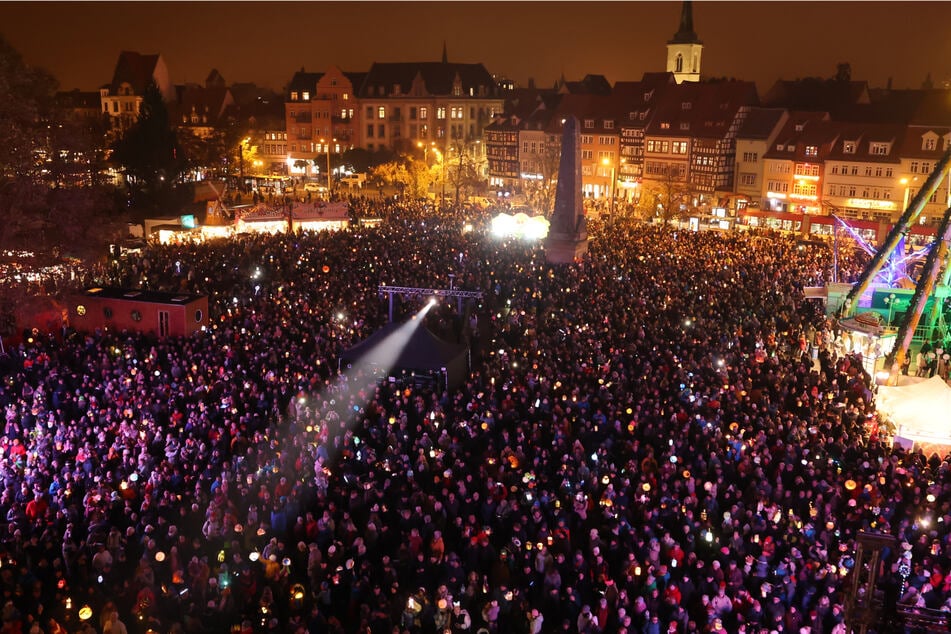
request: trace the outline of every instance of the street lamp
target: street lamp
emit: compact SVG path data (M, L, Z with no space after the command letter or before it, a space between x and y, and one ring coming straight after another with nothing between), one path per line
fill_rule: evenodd
M888 326L891 327L892 325L893 313L895 304L896 296L894 293L890 293L883 301L888 307L889 311L888 316Z
M244 156L245 150L247 146L250 141L250 137L246 137L239 143L239 163L240 177L242 186L243 186L244 176Z
M327 195L328 201L330 197L331 185L331 149L330 142L323 139L321 139L321 143L325 145L326 150L327 172ZM336 142L335 138L331 141Z
M613 224L615 207L615 194L617 182L615 166L609 158L606 157L602 159L602 164L605 166L611 166L611 171L610 200L609 207L609 221Z

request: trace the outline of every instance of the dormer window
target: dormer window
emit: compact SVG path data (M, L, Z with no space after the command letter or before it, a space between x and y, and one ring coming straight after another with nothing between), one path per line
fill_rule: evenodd
M660 128L663 129L670 129L670 123L668 122L663 122L660 124Z
M632 111L630 112L629 113L629 120L636 120L637 118L638 113L636 111Z
M400 95L401 90L400 89L400 85L399 83L395 83L394 85L393 83L392 94L395 95Z
M302 100L307 101L311 100L310 99L310 95L309 91L303 91L302 94Z
M453 96L462 96L463 93L461 84L456 84L453 86L453 90L452 92Z
M795 130L797 133L801 133L804 129L804 123L800 123L795 125Z
M349 100L349 93L345 92L342 95L342 99L345 101Z
M848 154L854 154L856 150L856 143L853 141L845 141L843 145L843 153Z
M814 146L810 145L805 147L805 155L808 156L813 156L811 157L817 156L818 152L818 150L817 146Z
M871 155L888 155L889 151L889 143L871 143L869 151Z
M298 95L297 91L292 91L290 95L291 101L297 101L298 99Z
M691 110L692 106L692 102L682 102L681 107L683 111L686 111Z
M688 122L680 122L680 130L689 130L690 128L690 123Z
M604 129L608 130L610 129L614 129L614 121L612 120L605 120L604 119L603 124Z
M584 127L587 129L593 129L594 127L594 120L592 119L585 119L584 122Z
M933 137L928 137L924 139L922 150L935 150L937 143L937 139Z

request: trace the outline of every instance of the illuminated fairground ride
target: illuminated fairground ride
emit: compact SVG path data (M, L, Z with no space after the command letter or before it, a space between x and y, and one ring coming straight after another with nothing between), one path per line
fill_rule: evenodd
M951 149L949 149L887 235L881 247L874 251L863 241L858 242L873 256L868 265L847 294L839 309L840 322L861 323L864 316L888 314L887 328L891 329L894 316L897 327L893 344L885 357L884 371L888 374L887 385L897 385L900 370L904 366L913 342L942 341L948 334L947 324L951 316L949 304L949 241L951 237L951 206L945 211L933 243L910 255L904 255L904 240L928 201L936 191L941 180L951 172ZM874 280L881 285L873 292L870 311L857 315L859 302ZM920 261L923 256L924 261L915 273L909 273L909 263Z

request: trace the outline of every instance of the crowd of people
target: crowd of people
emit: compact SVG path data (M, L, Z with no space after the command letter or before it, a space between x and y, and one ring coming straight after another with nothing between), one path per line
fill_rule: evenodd
M542 244L493 238L479 220L432 219L423 205L390 202L384 223L337 232L245 236L199 244L152 246L103 272L97 283L207 294L212 326L188 339L109 331L37 337L8 352L0 395L4 415L0 464L0 633L12 632L473 633L841 632L846 588L860 530L888 534L907 546L884 551L882 581L896 601L937 609L951 606L949 543L951 481L947 459L892 448L874 410L872 383L860 360L836 348L837 328L802 288L830 281L831 251L771 233L693 232L620 220L607 230L595 226L589 253L574 265L549 265ZM454 287L484 292L458 316L454 302L438 306L428 316L432 329L471 345L471 371L458 389L382 381L368 368L338 368L339 354L382 327L388 316L378 285L447 288L451 272ZM861 256L839 255L839 279L855 278L865 264ZM404 317L419 307L407 299Z

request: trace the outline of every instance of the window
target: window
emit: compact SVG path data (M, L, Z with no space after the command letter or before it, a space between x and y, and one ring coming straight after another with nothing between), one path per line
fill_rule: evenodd
M756 183L756 173L741 173L741 184L747 186L754 186Z
M843 145L843 153L848 154L854 154L855 152L856 145L854 141L845 141Z
M607 145L612 146L616 144L617 138L612 136L599 136L599 145Z
M853 165L852 167L851 165L851 175L856 176L858 175L858 167L857 165Z
M345 101L349 100L349 93L345 92L342 95L342 99Z
M584 122L584 128L588 129L592 129L595 127L594 124L594 120L592 119L585 119Z
M889 151L889 145L886 143L870 143L870 153L874 155L887 155Z
M670 129L670 123L668 122L661 122L660 126L662 130L663 129Z
M305 101L309 101L310 99L310 95L309 91L303 91L302 94L302 99Z
M865 176L872 176L872 167L870 166L866 166L865 169Z
M584 160L592 160L593 158L593 151L591 150L582 150L581 153L581 158Z
M460 106L452 106L451 109L450 115L452 119L464 119L464 108Z
M140 311L138 310L132 310L130 314L132 320L138 322L142 320L142 315Z
M924 138L923 150L932 150L936 149L936 141L937 141L934 137Z
M646 152L654 152L655 150L655 141L653 140L648 140L646 143Z
M592 144L593 142L593 136L589 135L582 135L581 134L580 139L581 144Z
M692 106L692 102L682 102L681 106L683 111L686 111L691 110Z
M377 118L380 119L385 119L385 106L379 106L377 110Z
M885 169L885 176L891 178L889 177L893 177L893 168L889 168L891 167Z
M677 142L676 141L672 143L672 153L677 154L687 154L687 142L683 141Z
M290 93L290 97L291 101L297 101L298 99L298 93L297 91L293 91Z
M927 162L922 162L921 167L920 173L925 174L930 174L932 168L931 167L931 163Z
M690 122L680 122L679 126L681 130L689 130L690 126Z
M368 124L367 127L367 137L369 138L373 138L374 136L374 128L373 124Z
M372 119L373 117L373 107L369 105L366 109L366 118L368 119Z
M879 177L883 176L883 167L879 166L875 168L875 177Z
M378 138L384 138L385 136L385 124L378 124L377 129L377 134Z
M853 185L849 185L848 190L848 196L853 197L856 195L856 187Z
M833 175L837 175L839 172L839 166L837 165L833 165L831 169L831 174Z
M604 129L614 129L614 121L612 120L604 120L603 125Z
M752 152L743 152L743 162L749 162L754 163L758 162L758 153Z
M428 108L426 107L420 107L419 110L419 119L422 120L426 120L428 117Z
M444 120L446 117L446 108L443 106L438 106L436 109L436 118L439 120Z
M809 145L811 146L806 146L805 151L805 155L808 156L817 156L818 152L818 150L817 146L813 146Z

